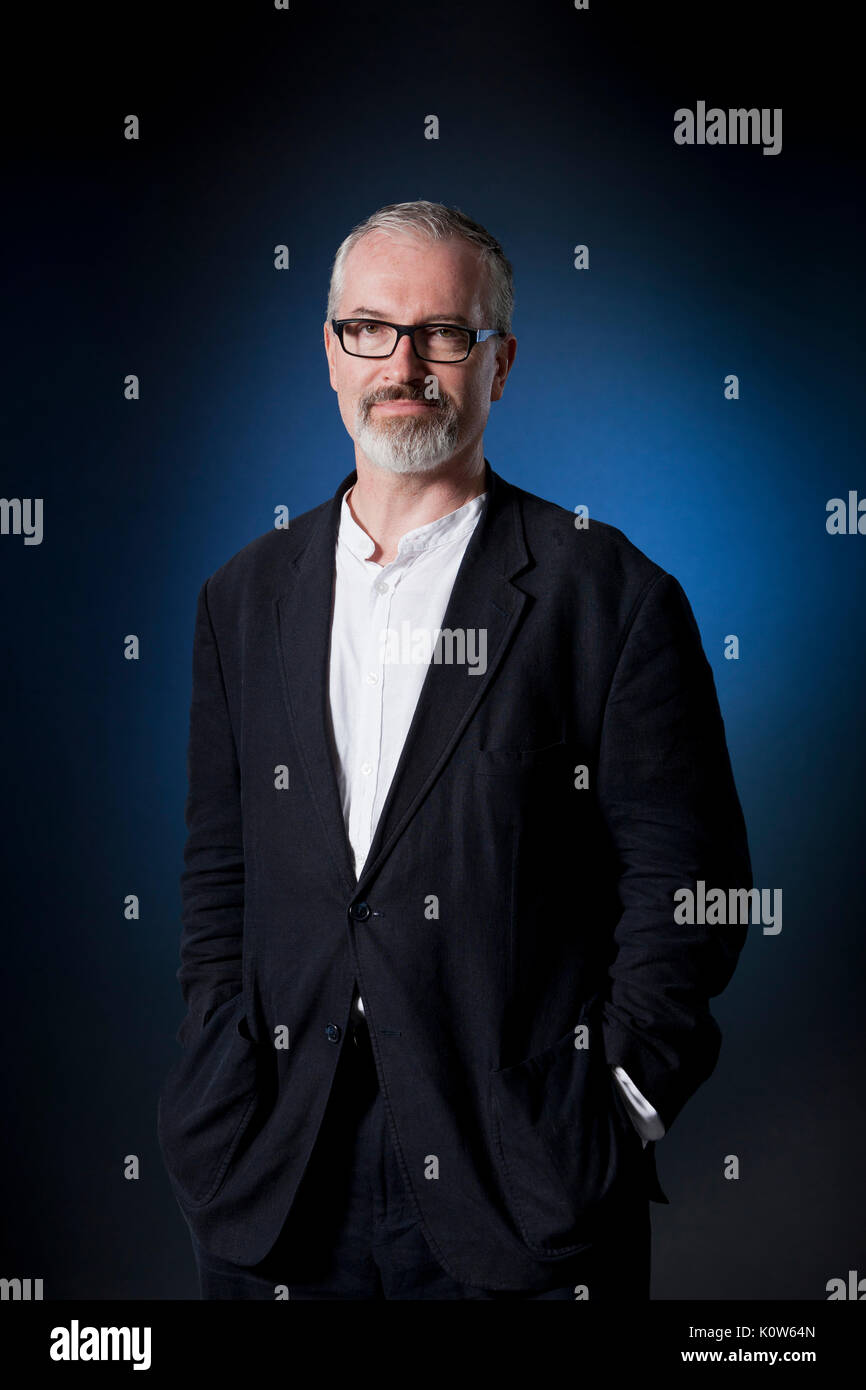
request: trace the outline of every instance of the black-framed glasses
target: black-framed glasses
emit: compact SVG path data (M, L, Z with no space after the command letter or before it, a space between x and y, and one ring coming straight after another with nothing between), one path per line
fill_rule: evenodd
M423 361L440 362L458 362L466 359L475 345L493 336L504 336L500 330L484 329L471 329L464 326L445 323L430 323L418 325L399 325L371 319L332 319L331 324L344 351L350 355L367 358L386 358L392 355L403 336L410 336L416 356Z

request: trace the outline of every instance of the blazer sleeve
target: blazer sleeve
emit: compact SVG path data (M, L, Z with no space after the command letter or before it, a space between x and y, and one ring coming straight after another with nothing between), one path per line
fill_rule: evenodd
M752 888L752 873L745 824L732 773L713 676L690 605L677 579L663 571L647 588L622 642L602 721L597 778L597 801L614 847L618 876L617 891L622 910L614 932L615 950L602 1009L604 1045L608 1064L621 1067L657 1112L666 1132L689 1097L711 1074L718 1059L722 1034L709 1009L709 1000L727 986L746 939L746 926L676 924L674 892L704 880L707 889Z
M188 791L185 807L187 834L181 879L182 927L180 950L181 966L177 973L188 1012L176 1036L183 1043L191 1042L216 1008L242 990L242 938L244 907L244 862L239 764L220 658L208 604L208 580L198 595L193 647L192 692L187 763Z

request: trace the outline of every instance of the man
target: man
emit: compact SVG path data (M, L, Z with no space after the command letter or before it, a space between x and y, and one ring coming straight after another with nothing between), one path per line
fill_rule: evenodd
M160 1095L159 1136L173 1187L192 1234L203 1298L397 1299L649 1297L649 1200L667 1201L656 1177L653 1147L716 1064L721 1036L707 1004L730 980L745 929L678 925L673 894L687 887L751 887L750 857L711 672L683 589L614 528L593 519L579 529L571 512L509 484L484 459L483 429L514 362L512 269L496 239L458 211L420 201L383 208L350 234L335 257L324 336L329 372L357 464L331 500L246 546L207 581L199 594L194 650L180 980L189 1011L177 1035L184 1049Z

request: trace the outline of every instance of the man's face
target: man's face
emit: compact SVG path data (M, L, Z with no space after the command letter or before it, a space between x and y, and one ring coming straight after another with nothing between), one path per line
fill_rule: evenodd
M429 472L452 460L470 459L484 432L491 401L499 399L516 347L515 338L492 338L474 347L465 361L455 363L429 362L417 358L411 338L402 336L390 358L361 358L345 354L328 323L324 329L331 385L337 391L342 419L360 454L371 464L396 473ZM487 274L479 250L461 239L433 243L373 231L356 243L345 261L343 291L334 317L378 319L400 324L461 323L473 328L491 328L485 317Z

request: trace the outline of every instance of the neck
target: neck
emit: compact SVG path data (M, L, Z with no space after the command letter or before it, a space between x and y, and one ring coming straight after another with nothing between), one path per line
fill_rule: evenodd
M374 467L356 450L357 481L348 492L347 504L354 519L374 542L375 549L369 558L380 565L389 564L396 556L400 539L407 532L429 523L456 510L485 490L485 467L482 447L479 441L478 453L465 461L449 460L439 468L423 474L396 474Z

